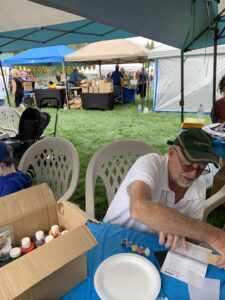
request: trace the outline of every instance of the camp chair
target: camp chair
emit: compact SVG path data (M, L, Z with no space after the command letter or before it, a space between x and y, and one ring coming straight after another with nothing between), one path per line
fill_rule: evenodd
M149 145L142 142L130 140L126 140L124 141L120 141L114 142L101 148L94 154L89 163L87 168L85 186L86 211L90 216L94 217L95 213L95 208L94 201L96 181L99 176L101 178L105 186L108 200L108 204L110 204L120 185L127 173L130 168L137 159L139 157L146 154L151 153L158 152Z
M18 134L19 122L21 115L16 109L9 107L5 106L1 106L3 107L0 107L0 131L5 132L3 133L8 133L9 137L13 137L17 135Z
M32 177L33 183L38 184L46 182L49 185L53 192L57 201L68 200L73 194L76 188L78 181L80 164L78 154L75 148L72 143L65 139L56 137L49 137L51 138L46 138L37 142L30 147L26 151L23 155L19 164L18 169L27 173Z

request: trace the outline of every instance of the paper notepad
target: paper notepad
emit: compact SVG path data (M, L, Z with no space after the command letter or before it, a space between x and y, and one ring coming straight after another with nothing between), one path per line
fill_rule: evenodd
M172 277L194 286L201 288L203 285L208 263L208 255L212 253L212 250L204 248L200 246L187 242L188 250L186 250L181 246L177 247L175 251L171 250L169 251L162 267L161 272Z

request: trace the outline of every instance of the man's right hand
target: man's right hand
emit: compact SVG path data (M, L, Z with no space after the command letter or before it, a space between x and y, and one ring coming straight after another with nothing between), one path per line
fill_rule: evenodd
M159 243L160 245L164 245L165 247L170 248L173 250L175 250L178 245L180 245L181 242L182 244L184 249L188 250L187 244L185 238L186 237L181 237L177 235L168 234L163 232L159 232Z

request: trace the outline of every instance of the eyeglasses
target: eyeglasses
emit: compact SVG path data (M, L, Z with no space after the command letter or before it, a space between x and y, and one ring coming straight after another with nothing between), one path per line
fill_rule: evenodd
M210 171L209 165L206 163L193 164L189 164L185 163L182 161L176 148L177 147L173 147L175 150L177 154L178 159L182 168L185 171L183 172L188 172L197 171L195 172L202 174L200 175L205 175L209 173Z

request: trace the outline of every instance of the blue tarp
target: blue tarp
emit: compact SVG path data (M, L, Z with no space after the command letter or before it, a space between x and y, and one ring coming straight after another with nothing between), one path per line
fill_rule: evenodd
M73 52L74 52L74 49L72 49L66 46L62 45L58 46L52 46L48 47L36 48L28 50L9 58L4 60L4 64L11 65L61 65L64 60L64 56Z

